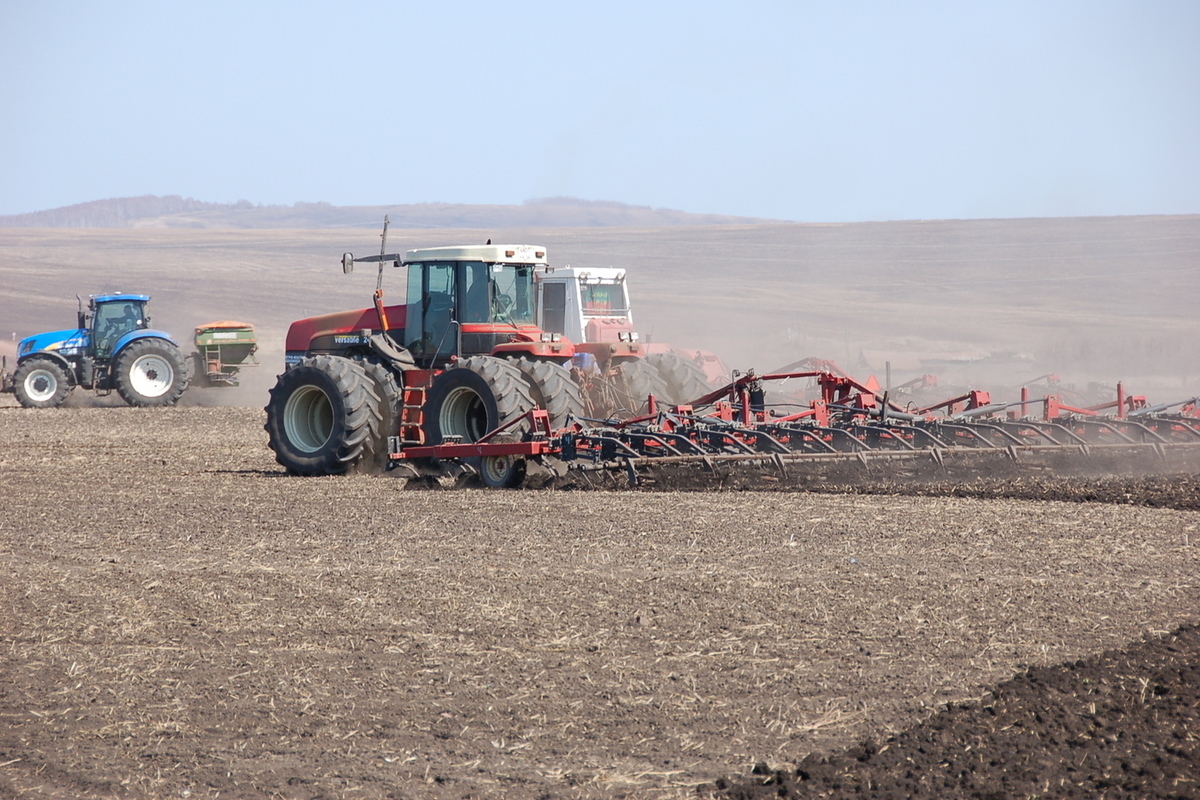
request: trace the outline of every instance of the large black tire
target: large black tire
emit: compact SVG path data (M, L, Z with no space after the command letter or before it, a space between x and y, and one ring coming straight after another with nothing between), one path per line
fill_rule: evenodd
M117 356L115 370L115 383L117 391L127 404L138 407L159 407L175 405L188 387L188 369L185 361L177 346L165 340L156 338L137 339L125 347Z
M682 404L689 403L712 392L703 368L694 361L671 352L649 354L645 361L656 368L668 386L667 402L674 404Z
M558 363L547 361L537 361L526 358L512 360L522 374L529 387L531 395L536 405L548 412L551 429L558 430L566 426L570 418L586 416L582 388L572 379L570 370Z
M268 445L275 452L277 462L293 474L309 476L339 474L369 467L375 451L369 444L381 431L380 403L373 384L359 364L349 359L337 356L323 355L305 358L296 366L280 375L276 384L270 391L265 428L269 438Z
M371 385L372 390L377 397L378 419L378 430L368 438L366 444L371 453L360 462L364 468L368 467L375 471L383 471L387 465L388 455L387 438L398 434L403 399L400 386L393 371L384 365L374 360L361 360L359 363Z
M653 394L657 401L666 403L670 391L663 378L655 367L643 360L636 360L620 364L617 369L618 373L615 390L620 406L618 414L623 412L630 416L638 416L648 412L648 396Z
M49 358L29 358L18 367L14 376L14 391L20 404L27 408L52 408L61 405L69 395L72 389L70 376L61 364Z
M520 370L509 361L489 356L475 356L460 360L436 378L428 392L424 414L426 443L432 445L441 444L450 436L460 437L461 442L474 442L490 431L528 412L536 405ZM523 422L512 431L518 433L524 430Z

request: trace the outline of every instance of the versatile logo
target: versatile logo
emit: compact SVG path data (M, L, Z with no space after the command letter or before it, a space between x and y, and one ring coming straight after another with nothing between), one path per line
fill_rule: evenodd
M334 343L342 345L353 345L362 343L362 337L355 335L334 335Z

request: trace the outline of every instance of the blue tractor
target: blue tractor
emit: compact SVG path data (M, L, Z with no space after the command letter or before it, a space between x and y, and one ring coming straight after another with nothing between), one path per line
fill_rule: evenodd
M3 390L14 392L21 405L32 408L52 408L62 404L76 385L106 395L115 389L130 406L171 406L178 401L188 386L189 377L187 365L178 345L168 333L150 329L146 306L150 297L138 294L107 294L91 296L86 311L80 299L77 329L43 333L25 338L18 345L16 371L11 375L5 372L0 380Z

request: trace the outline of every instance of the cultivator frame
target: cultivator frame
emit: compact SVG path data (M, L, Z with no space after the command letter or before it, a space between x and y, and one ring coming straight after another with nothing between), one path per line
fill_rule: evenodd
M1200 465L1200 397L1151 408L1142 396L1127 397L1119 384L1117 401L1090 408L1067 407L1056 394L1034 399L1024 390L1020 401L994 404L987 392L973 391L921 409L904 410L877 393L878 386L828 371L781 372L758 376L752 371L691 404L659 408L653 397L649 398L650 413L624 421L576 419L563 430L551 431L544 411L534 410L471 444L452 442L430 447L403 447L397 436L389 439L389 466L411 465L478 464L490 458L519 459L556 463L561 471L583 473L606 472L624 476L631 487L641 486L649 473L656 484L669 471L712 474L732 470L764 473L774 482L798 472L819 473L834 468L992 472L999 466L1068 472L1082 465L1111 468L1153 461L1164 467ZM763 384L794 379L816 379L821 396L800 412L780 415L766 411ZM494 441L495 435L524 428L527 432L518 440ZM1033 406L1042 409L1040 419L1022 414Z

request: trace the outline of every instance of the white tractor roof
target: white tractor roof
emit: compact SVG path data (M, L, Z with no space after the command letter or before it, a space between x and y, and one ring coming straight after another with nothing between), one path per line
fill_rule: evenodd
M543 279L551 282L556 279L564 281L575 280L585 283L618 283L624 281L627 272L624 268L604 267L567 267L553 268Z
M547 266L546 251L545 246L529 245L499 245L454 246L427 248L407 251L404 263L435 261L479 261L487 263L499 263L528 264L538 266Z

